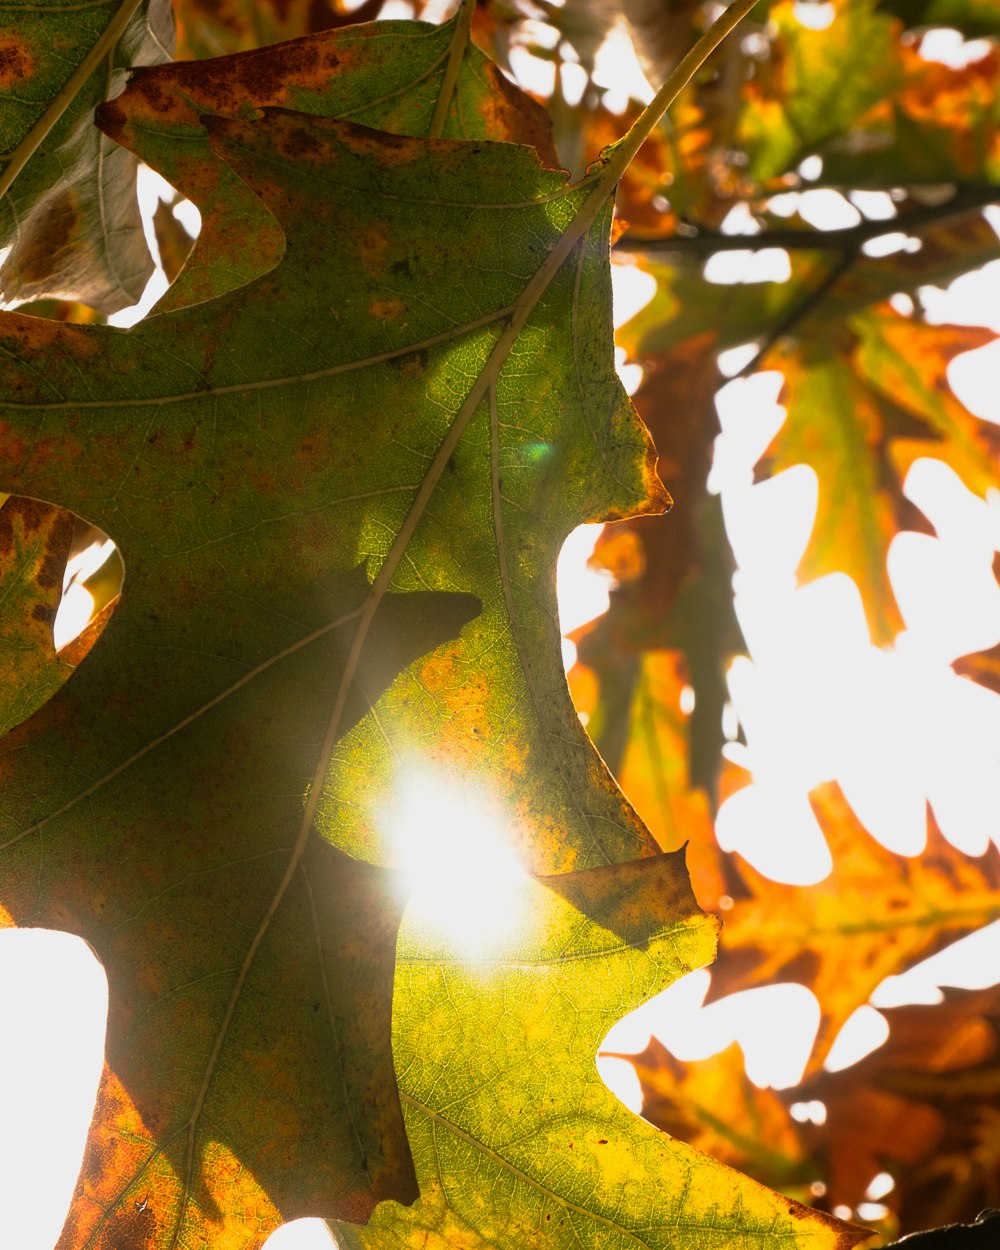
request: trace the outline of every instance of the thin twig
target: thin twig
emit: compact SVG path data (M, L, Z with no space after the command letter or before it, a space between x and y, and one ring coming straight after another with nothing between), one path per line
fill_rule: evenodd
M444 77L437 99L434 112L428 133L428 138L437 139L442 137L448 113L453 100L463 59L469 42L472 19L475 7L475 0L461 0L454 18L455 26L450 45Z
M759 348L751 359L734 377L739 378L747 377L758 369L766 356L779 341L788 335L812 312L821 304L827 295L852 266L858 254L857 250L845 250L816 286L809 290L800 301L791 307L770 330Z
M857 252L866 241L892 233L913 233L993 203L1000 203L1000 186L969 184L958 186L954 195L943 204L922 206L890 219L864 221L855 226L826 230L790 229L765 231L755 235L729 235L700 230L694 234L645 239L625 233L614 245L616 251L641 254L678 253L705 256L724 251L781 248L790 251L826 250L842 252Z
M772 349L817 309L835 286L863 255L863 245L872 239L893 233L916 233L961 217L974 210L1000 201L1000 187L976 184L958 185L953 196L944 203L919 207L897 218L864 221L855 226L826 231L774 230L751 236L708 233L646 241L621 238L615 246L627 252L660 252L687 253L696 257L727 251L782 248L788 251L818 251L839 253L839 257L826 271L820 281L786 312L769 332L752 358L734 377L743 378L755 372Z
M735 0L715 21L677 65L622 139L612 146L606 166L613 170L619 180L645 141L651 135L670 106L708 58L754 6L757 0Z

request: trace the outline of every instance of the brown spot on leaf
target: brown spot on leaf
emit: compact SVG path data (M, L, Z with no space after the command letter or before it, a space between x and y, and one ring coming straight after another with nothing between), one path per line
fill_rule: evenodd
M367 127L325 118L316 118L317 122L323 123L318 129L333 131L346 148L358 157L370 156L376 159L383 168L406 165L422 158L428 149L433 150L439 141L419 140L374 130ZM450 141L442 142L440 146L449 149L454 145Z
M360 258L365 267L370 270L384 268L389 247L389 240L387 232L378 226L374 225L367 229L357 245Z
M18 435L12 431L6 423L0 423L0 455L7 464L18 464L23 460L27 447L25 441Z
M310 157L320 159L326 152L326 159L329 160L329 152L320 141L304 126L294 129L290 128L284 129L281 135L280 151L282 155L294 161Z
M416 352L399 358L394 361L400 372L407 377L420 377L426 370L428 359L428 353L424 348Z
M144 1206L133 1204L118 1213L117 1217L110 1222L110 1226L101 1239L119 1250L147 1250L154 1245L158 1226L154 1211L148 1203Z
M18 85L30 80L35 75L35 62L30 49L22 39L11 33L0 34L0 90L9 91Z
M376 300L369 307L370 314L382 320L390 320L400 315L406 309L406 305L398 299L389 299L387 300Z

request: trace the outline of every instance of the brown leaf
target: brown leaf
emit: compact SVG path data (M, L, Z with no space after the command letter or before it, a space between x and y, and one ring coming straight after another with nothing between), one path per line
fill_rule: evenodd
M827 1108L827 1123L808 1132L828 1160L830 1200L855 1205L876 1172L887 1170L896 1178L895 1188L881 1200L899 1214L903 1232L960 1221L972 1221L981 1208L996 1205L1000 1190L1000 988L973 992L948 991L943 1004L906 1006L885 1010L891 1029L887 1042L848 1070L820 1075L796 1096L823 1100Z
M932 824L927 849L919 857L907 858L888 852L863 829L834 782L814 790L810 798L833 854L833 871L820 883L806 887L777 884L743 863L740 868L747 894L737 898L726 918L719 960L713 972L712 997L774 981L798 980L816 992L823 1017L810 1068L820 1065L844 1022L887 976L898 974L950 941L1000 917L1000 852L993 846L980 860L966 856L947 843Z

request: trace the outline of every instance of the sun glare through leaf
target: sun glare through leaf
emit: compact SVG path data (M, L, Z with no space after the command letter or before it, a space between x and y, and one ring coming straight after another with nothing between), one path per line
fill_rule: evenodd
M527 876L510 847L509 822L492 797L475 784L411 769L405 773L394 804L381 813L380 827L396 850L407 888L407 923L449 940L461 958L487 954L492 945L516 931L520 920L520 888Z

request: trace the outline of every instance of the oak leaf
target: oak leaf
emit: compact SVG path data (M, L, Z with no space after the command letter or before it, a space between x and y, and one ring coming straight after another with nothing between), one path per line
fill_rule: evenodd
M72 683L6 743L4 905L18 924L56 924L87 936L111 977L109 1060L137 1110L128 1127L132 1172L107 1176L92 1155L71 1230L110 1243L156 1173L155 1236L210 1226L223 1199L206 1188L220 1144L242 1163L283 1215L337 1213L362 1219L379 1196L412 1197L405 1140L395 1128L387 1017L379 1024L376 989L387 1012L399 891L382 869L353 865L344 853L392 856L372 825L405 741L433 769L500 771L525 816L520 851L530 867L553 870L653 848L599 768L564 694L551 577L558 546L578 514L644 506L655 485L644 440L606 358L575 335L586 318L607 318L607 256L595 242L556 281L558 299L584 301L575 326L541 301L506 371L494 365L482 403L467 390L486 368L516 298L583 198L524 149L404 140L345 124L272 110L260 122L211 122L215 147L267 196L289 231L290 247L276 271L225 300L149 320L128 333L5 317L5 344L19 363L8 366L4 414L5 482L66 503L116 537L127 569L125 595L96 652ZM411 661L455 633L484 602L478 630L413 671L360 734L342 736ZM367 916L357 957L310 900L353 891L372 896L341 914ZM347 961L372 1004L371 1020L334 969ZM353 1113L343 1105L337 1067L356 1065ZM329 293L314 273L341 275L340 303L329 312ZM553 362L541 385L524 343ZM465 282L468 265L493 275L484 289ZM512 235L510 199L522 201L524 229ZM546 498L547 525L540 531L532 498ZM510 710L523 702L522 729L511 737ZM244 1074L256 1072L257 1096L248 1103ZM365 645L354 681L342 676Z
M184 269L159 305L161 312L226 293L272 269L283 253L286 236L265 203L212 150L202 116L242 117L262 106L290 108L313 115L339 117L389 133L418 137L428 135L440 99L446 100L438 132L444 138L507 140L534 145L551 167L557 164L546 111L512 85L473 43L464 40L455 19L438 27L410 21L371 23L323 33L216 59L136 70L125 92L99 112L99 122L106 133L159 171L201 210L204 226ZM460 57L453 66L450 57L457 39Z
M701 1061L679 1062L655 1036L641 1054L630 1056L643 1090L643 1115L648 1121L713 1157L791 1195L810 1198L807 1183L816 1173L797 1127L780 1095L772 1089L757 1088L747 1077L742 1049L735 1042L719 1053Z
M433 1245L514 1250L522 1246L680 1247L770 1247L776 1237L800 1245L852 1246L867 1235L741 1177L738 1209L733 1205L735 1173L644 1123L623 1108L601 1082L592 1058L608 1028L633 998L648 998L702 957L711 931L697 910L677 854L536 881L523 890L524 929L486 961L457 961L451 948L408 921L402 933L393 1029L403 1103L422 1195L409 1209L383 1203L364 1230L336 1225L338 1240L354 1250Z
M822 1013L819 1033L809 1064L814 1069L822 1062L842 1025L887 977L899 974L946 943L1000 918L1000 853L995 846L978 859L959 852L931 825L928 846L920 856L909 858L887 851L863 829L834 782L814 790L809 798L829 844L834 861L831 873L817 885L792 887L772 881L743 863L739 870L747 893L735 899L726 917L722 954L713 972L712 997L763 983L785 980L801 981L816 993Z
M890 1031L887 1042L850 1068L820 1075L796 1095L824 1100L828 1113L825 1125L808 1129L812 1146L825 1157L831 1201L859 1203L874 1173L887 1170L897 1183L882 1200L902 1217L902 1232L972 1220L982 1208L995 1206L1000 1193L997 1181L997 1090L1000 1085L1000 1006L996 987L977 991L945 990L942 1003L884 1008Z
M137 163L132 155L100 134L93 126L94 107L123 90L127 67L169 59L173 46L173 21L169 0L121 0L117 3L65 7L53 2L7 8L0 37L0 132L4 149L0 159L0 246L11 245L0 272L0 302L12 305L50 295L86 303L109 314L137 302L154 267L146 245L135 192Z
M824 29L813 29L799 20L793 0L782 0L770 7L768 16L774 32L768 58L745 89L746 103L739 120L738 136L749 157L749 171L756 180L765 183L796 167L805 156L837 143L867 110L888 95L902 76L895 53L898 25L892 17L876 12L873 0L838 0L832 23Z

